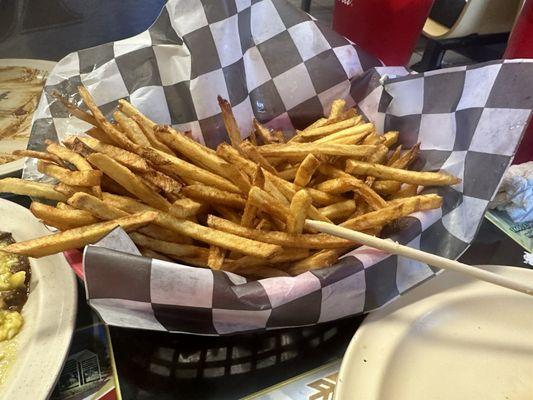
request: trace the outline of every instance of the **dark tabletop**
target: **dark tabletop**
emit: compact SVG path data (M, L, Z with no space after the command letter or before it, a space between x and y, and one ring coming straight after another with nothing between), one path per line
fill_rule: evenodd
M361 322L363 317L356 317L312 327L226 337L204 337L114 328L110 331L123 399L235 399L257 391L341 357L355 331ZM163 4L164 0L0 0L0 58L32 58L58 60L72 51L131 36L144 30L153 22ZM485 219L474 243L460 260L472 264L499 264L523 266L524 250ZM83 288L80 284L79 318L92 318L84 299ZM29 199L18 196L10 196L13 201L28 206Z

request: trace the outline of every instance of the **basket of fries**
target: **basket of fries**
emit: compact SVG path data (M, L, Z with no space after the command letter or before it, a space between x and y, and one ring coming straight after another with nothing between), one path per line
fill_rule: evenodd
M84 269L88 301L108 325L203 334L227 334L315 324L377 309L436 273L432 267L304 228L305 218L319 220L384 237L452 259L462 255L474 237L487 206L513 156L533 107L529 94L533 65L528 60L504 61L410 75L404 68L380 67L378 61L281 0L265 0L246 5L231 1L207 1L183 12L180 0L169 1L152 28L132 38L73 53L58 63L48 79L33 123L23 180L1 179L0 191L26 194L56 203L33 202L31 211L59 233L12 245L4 250L36 257L85 246Z

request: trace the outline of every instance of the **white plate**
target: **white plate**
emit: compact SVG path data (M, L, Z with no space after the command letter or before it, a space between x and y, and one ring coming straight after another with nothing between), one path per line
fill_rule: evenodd
M50 72L56 64L56 62L44 60L24 59L0 59L0 67L17 66L37 69ZM10 153L15 150L25 149L27 145L27 139L23 140L19 139L5 139L0 141L0 152ZM22 170L25 161L25 157L12 162L0 165L0 178L3 177L13 175Z
M9 346L12 341L16 350L3 383L0 387L0 399L21 400L30 399L34 400L46 399L54 388L69 348L75 322L77 302L77 288L74 274L62 254L58 254L38 259L30 259L31 269L30 295L23 309L24 325L20 333L11 341L1 343L2 346ZM14 203L0 199L0 230L11 232L16 242L51 233L27 209Z
M335 400L460 400L464 399L505 400L533 399L533 297L482 282L474 281L452 272L443 273L368 317L357 331L349 346L342 363L335 395ZM533 281L533 271L515 267L485 266L489 270L525 281Z

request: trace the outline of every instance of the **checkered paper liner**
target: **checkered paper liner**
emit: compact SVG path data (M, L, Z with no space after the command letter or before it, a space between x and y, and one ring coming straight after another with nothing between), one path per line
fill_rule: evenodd
M453 259L464 252L475 235L484 212L514 154L533 107L533 63L528 60L501 61L416 74L397 67L379 67L379 61L368 56L350 42L323 27L307 15L280 0L244 1L216 1L170 0L152 28L132 38L73 53L58 63L48 80L34 120L29 148L41 150L45 138L58 140L89 127L72 118L49 94L55 89L79 102L76 86L83 82L108 116L120 98L126 98L155 121L191 131L196 139L212 147L227 138L216 102L216 94L229 98L243 135L249 132L252 115L276 129L300 128L327 112L332 100L341 97L358 107L380 131L399 130L401 143L407 148L421 141L421 155L416 169L443 170L460 177L463 182L452 187L426 189L444 196L443 209L414 214L400 221L400 231L391 236L400 243ZM207 334L225 334L314 324L375 310L436 273L430 266L363 246L342 257L334 266L293 277L264 279L251 282L232 273L195 268L141 257L125 233L118 229L96 245L87 247L84 256L87 295L89 302L108 324L125 327ZM30 160L23 174L32 179L43 179Z

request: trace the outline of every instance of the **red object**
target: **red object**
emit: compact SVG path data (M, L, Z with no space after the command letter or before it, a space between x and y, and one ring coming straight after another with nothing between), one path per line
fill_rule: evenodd
M83 265L83 253L79 250L75 249L73 250L68 250L63 253L67 261L79 279L84 280Z
M526 0L519 14L509 38L506 50L504 54L504 59L525 58L533 58L533 0Z
M368 52L382 60L385 65L405 66L408 62L433 4L433 0L336 0L334 4L333 19L333 29L343 35Z
M523 5L509 38L506 50L504 54L504 59L527 58L533 58L533 0L526 0ZM514 159L513 164L518 164L533 160L533 122L530 122Z

